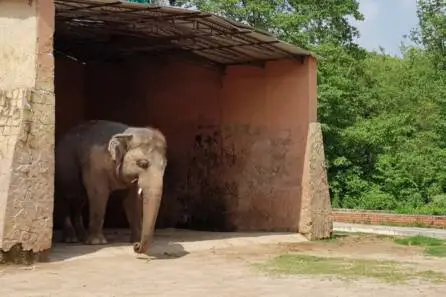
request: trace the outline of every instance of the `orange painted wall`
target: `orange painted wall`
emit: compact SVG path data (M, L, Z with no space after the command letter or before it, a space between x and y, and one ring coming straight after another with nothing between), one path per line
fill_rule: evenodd
M68 129L84 120L85 116L85 67L81 64L67 59L55 58L55 82L56 104L56 141L62 135L67 132Z
M90 64L85 68L84 90L81 82L63 84L64 79L59 77L61 87L56 90L59 118L75 109L61 129L75 123L75 114L88 120L97 118L121 121L131 125L152 125L161 129L166 135L168 142L168 165L166 173L163 203L157 227L168 227L181 226L190 228L214 230L297 230L300 198L300 186L307 129L309 121L316 121L315 62L310 58L304 62L292 61L269 62L262 68L250 66L228 66L224 72L169 58L151 59L142 59L111 64ZM111 201L105 225L115 227L126 223L116 202ZM56 69L56 75L72 77L72 73ZM85 106L74 99L83 95Z
M221 93L222 111L222 125L225 139L223 145L227 150L231 150L238 160L236 165L226 173L227 178L237 185L238 195L231 208L232 223L240 230L290 230L297 231L299 218L302 171L308 123L316 120L316 95L314 86L316 70L314 61L309 58L304 63L286 60L267 63L264 69L242 66L235 66L228 68Z

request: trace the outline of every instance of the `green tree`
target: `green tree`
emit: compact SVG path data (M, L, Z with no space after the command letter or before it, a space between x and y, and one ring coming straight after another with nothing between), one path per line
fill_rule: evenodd
M446 148L444 131L446 119L440 98L444 98L446 89L439 75L429 62L429 57L423 50L409 49L402 60L381 54L369 54L365 64L365 75L371 79L369 84L364 86L363 90L368 93L370 104L367 113L363 113L354 124L342 130L341 136L346 152L343 156L348 162L344 162L344 168L338 174L335 180L342 185L337 203L345 207L384 209L416 209L433 202L446 191L446 175L443 169L446 164Z
M349 16L361 21L363 18L358 9L359 5L357 0L264 0L178 0L175 5L187 7L195 7L203 11L213 12L224 16L236 21L242 22L262 30L271 32L280 38L287 41L303 47L310 48L316 45L327 42L342 45L352 45L354 38L359 35L357 29L351 25L348 21Z
M412 33L412 39L420 45L422 45L432 57L435 64L439 69L446 70L446 0L417 0L417 13L419 20L419 26Z

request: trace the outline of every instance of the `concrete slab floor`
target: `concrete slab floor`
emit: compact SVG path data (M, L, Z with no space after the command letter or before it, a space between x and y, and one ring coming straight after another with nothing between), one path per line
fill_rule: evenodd
M180 257L194 252L209 251L233 247L240 248L240 247L263 244L286 243L296 243L308 241L305 237L298 233L294 233L238 232L210 232L168 228L156 231L155 237L149 253L150 257L162 258L165 257L171 258ZM106 237L110 243L102 246L90 246L78 244L72 244L56 243L54 246L50 255L50 262L55 261L70 261L79 259L100 258L104 258L113 257L118 255L132 258L136 257L131 245L128 241L130 235L130 231L126 229L109 229L104 232ZM61 237L58 233L57 238Z

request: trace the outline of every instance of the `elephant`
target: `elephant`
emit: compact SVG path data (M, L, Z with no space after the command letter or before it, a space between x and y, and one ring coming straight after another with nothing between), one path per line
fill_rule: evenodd
M72 128L57 142L55 150L55 202L61 209L63 221L63 236L65 242L80 242L93 245L108 244L103 234L103 224L109 196L114 190L122 190L126 193L123 205L131 231L131 240L135 253L147 253L153 234L162 196L164 174L167 163L166 151L167 147L166 139L160 130L150 127L134 127L118 122L103 120L93 120L84 122ZM89 208L89 221L88 232L86 232L82 218L82 207L87 201Z

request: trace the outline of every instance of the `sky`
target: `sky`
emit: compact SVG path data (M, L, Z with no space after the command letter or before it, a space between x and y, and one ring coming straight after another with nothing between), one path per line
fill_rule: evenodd
M409 34L411 29L416 26L418 21L416 13L416 0L359 0L360 4L360 11L365 15L365 21L359 22L353 21L353 23L359 30L361 36L358 41L360 45L370 50L378 50L380 46L384 48L387 53L394 55L400 55L399 47L404 35Z

